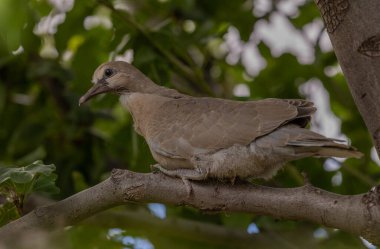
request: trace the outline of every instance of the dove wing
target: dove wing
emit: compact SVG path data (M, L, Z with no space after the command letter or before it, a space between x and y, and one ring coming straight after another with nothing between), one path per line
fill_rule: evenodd
M235 144L243 145L247 145L257 138L273 131L284 124L291 122L298 122L301 126L305 126L309 120L312 113L316 110L312 103L304 100L294 100L268 99L257 101L250 101L244 102L221 99L209 98L184 98L171 100L162 105L153 117L147 130L147 141L151 149L155 152L163 156L171 158L179 158L188 159L197 154L202 153L209 153L232 146Z

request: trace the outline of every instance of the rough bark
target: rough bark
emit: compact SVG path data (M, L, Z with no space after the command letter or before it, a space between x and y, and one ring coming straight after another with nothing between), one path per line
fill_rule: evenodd
M307 184L301 187L280 189L261 186L245 183L238 183L234 185L216 182L192 182L193 192L189 197L186 187L180 179L168 177L160 173L154 174L146 174L136 173L125 170L113 170L111 177L95 186L54 204L38 208L25 216L6 225L0 231L0 239L15 238L22 233L26 233L35 229L48 229L59 226L72 225L102 210L128 202L159 202L174 205L187 205L206 211L241 212L269 215L281 219L304 220L339 229L361 236L374 243L380 244L380 188L376 187L365 194L347 196L331 193Z
M357 1L353 0L315 0L324 21L332 43L334 50L346 79L355 102L372 136L377 151L380 156L380 69L380 26L378 25L380 22L380 1L372 0Z

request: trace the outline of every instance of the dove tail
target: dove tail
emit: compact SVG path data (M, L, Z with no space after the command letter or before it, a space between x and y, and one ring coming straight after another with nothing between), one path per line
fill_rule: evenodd
M327 147L323 147L318 151L318 155L319 153L321 157L331 157L350 158L356 158L358 159L362 157L363 155L363 153L362 153L355 148L350 146L347 146L347 148L341 148Z
M290 135L289 139L286 144L294 149L295 154L301 157L307 156L320 157L330 157L351 158L349 157L357 158L361 158L363 154L353 147L345 143L345 141L343 140L328 138L316 133L306 129L299 128L299 127L290 126L285 128L290 131Z
M329 138L294 124L287 124L266 135L255 140L250 144L248 156L247 157L253 167L249 167L242 163L243 167L239 166L235 167L240 176L269 179L288 161L296 160L307 157L339 157L346 158L350 157L359 158L363 155L353 147L342 143L345 141ZM233 158L233 156L227 156L227 158ZM245 156L239 156L240 159ZM233 163L227 163L229 166ZM217 167L218 170L223 167ZM236 155L239 153L232 153ZM231 161L238 161L233 159ZM243 153L240 151L240 155Z
M321 157L330 157L349 158L353 157L354 158L360 158L364 155L352 146L335 143L335 145L330 144L333 142L328 142L328 144L324 145L312 146L314 145L298 145L294 143L292 143L292 147L294 148L295 154L297 154L301 156L302 157L306 156ZM320 143L320 141L317 142Z

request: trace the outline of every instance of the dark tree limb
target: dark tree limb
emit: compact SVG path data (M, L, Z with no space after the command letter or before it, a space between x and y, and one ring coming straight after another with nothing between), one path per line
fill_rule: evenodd
M41 207L19 219L12 222L0 229L0 238L15 238L21 233L26 233L34 229L51 229L52 227L72 225L103 210L128 202L157 202L174 205L187 205L206 211L241 212L268 215L281 219L304 220L323 225L340 229L356 235L359 235L376 244L380 244L380 187L375 187L366 194L347 196L331 193L315 187L309 184L296 188L273 188L244 183L238 183L233 185L216 182L192 182L193 193L189 198L186 187L180 179L168 177L160 173L154 174L146 174L136 173L125 170L113 170L111 177L97 185L56 203L47 206Z
M361 1L349 0L315 0L324 21L337 57L340 65L342 69L355 102L372 136L377 151L380 156L380 55L380 16L380 1L372 0Z

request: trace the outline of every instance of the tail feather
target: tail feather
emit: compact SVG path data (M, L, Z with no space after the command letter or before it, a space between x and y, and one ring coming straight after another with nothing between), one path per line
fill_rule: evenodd
M292 145L296 154L300 155L302 157L309 155L309 156L320 157L332 157L349 158L353 157L354 158L360 158L364 155L363 154L355 148L351 146L339 144L336 144L336 146L332 146L330 145L326 146L322 145L312 146L308 146L300 145L302 146Z
M347 148L341 148L327 147L323 147L319 150L318 155L319 153L321 157L334 157L349 158L351 157L359 159L360 158L363 156L363 153L362 153L355 148L350 146L347 146Z
M342 143L346 141L332 138L328 138L307 129L302 128L294 125L287 125L282 128L280 132L287 135L286 144L294 149L295 156L299 158L310 156L317 157L332 157L351 158L349 157L357 158L361 158L363 154L353 147L347 144Z

